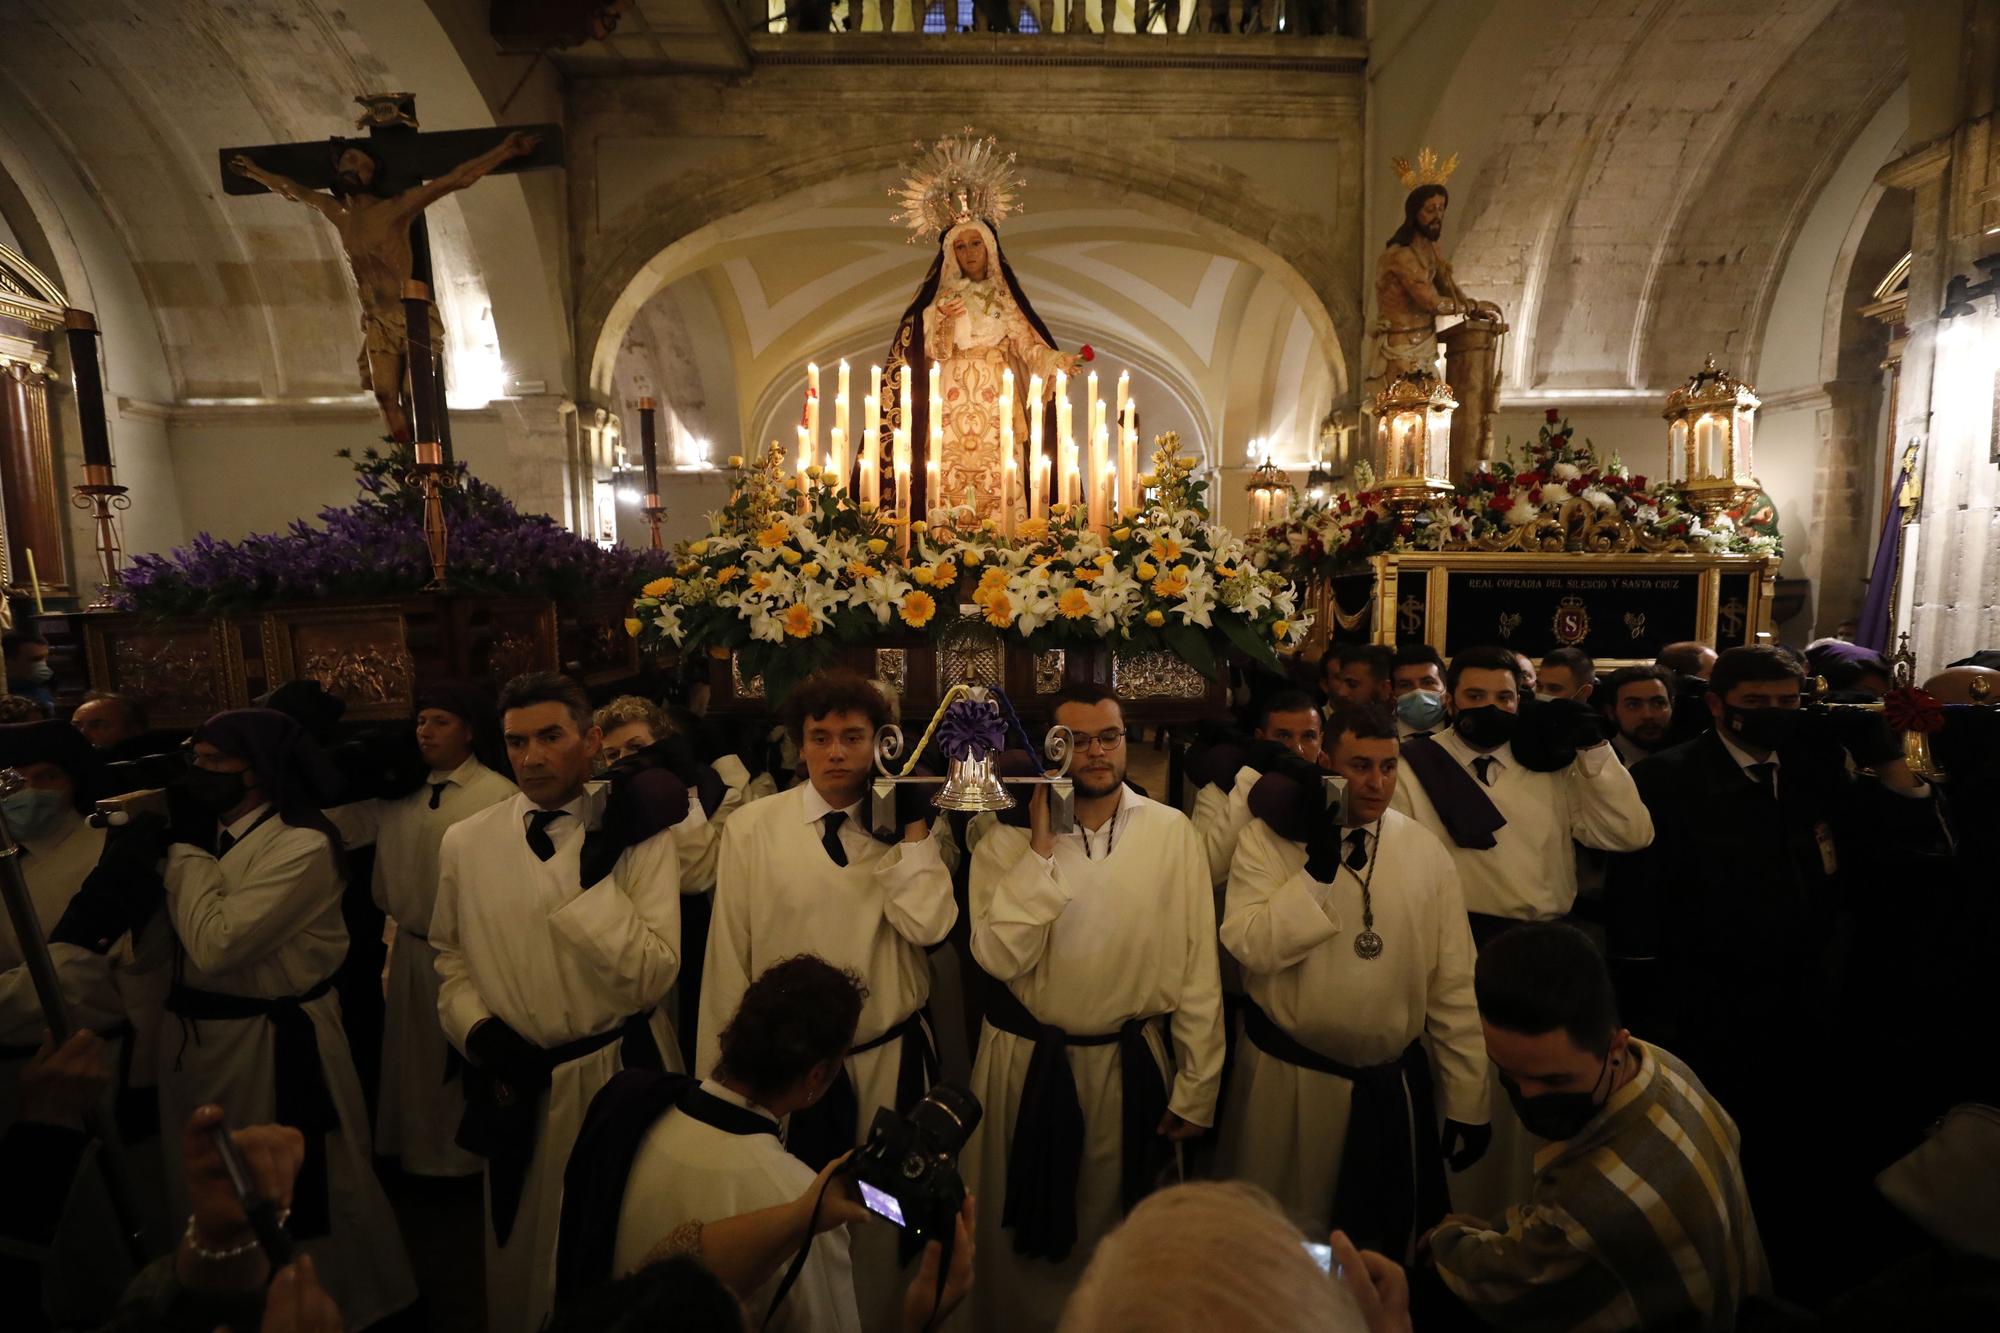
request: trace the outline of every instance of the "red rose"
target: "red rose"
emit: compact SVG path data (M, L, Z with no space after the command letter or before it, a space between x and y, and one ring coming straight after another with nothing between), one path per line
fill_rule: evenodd
M1580 494L1586 488L1587 482L1582 476L1568 481L1567 488L1572 495Z
M1553 408L1546 409L1546 421L1550 424L1555 424L1559 422L1561 415L1559 409Z
M1641 491L1645 488L1647 479L1642 475L1635 475L1630 478L1629 485L1633 491Z
M1079 353L1079 360L1086 363L1094 361L1095 352L1092 346L1086 343L1081 346Z

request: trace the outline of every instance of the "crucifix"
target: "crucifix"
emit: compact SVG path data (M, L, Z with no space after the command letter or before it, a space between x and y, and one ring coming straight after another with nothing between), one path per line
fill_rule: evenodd
M430 299L433 288L425 207L489 174L563 166L562 129L555 124L421 133L411 93L357 96L368 137L219 149L224 191L241 196L269 191L313 208L333 224L360 293L363 343L359 361L362 385L374 394L393 442L414 443L413 427L435 424L446 461L451 457L448 418L443 409L442 369L432 352L441 353L443 331ZM414 331L407 311L421 312Z

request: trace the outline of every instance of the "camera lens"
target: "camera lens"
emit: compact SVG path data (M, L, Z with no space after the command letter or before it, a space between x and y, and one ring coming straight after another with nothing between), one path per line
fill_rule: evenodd
M973 1093L959 1085L940 1082L908 1114L908 1120L922 1140L938 1155L956 1156L982 1118L982 1107Z

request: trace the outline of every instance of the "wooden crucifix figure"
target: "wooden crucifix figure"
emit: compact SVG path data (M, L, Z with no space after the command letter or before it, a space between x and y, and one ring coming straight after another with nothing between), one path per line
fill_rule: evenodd
M400 93L356 97L365 110L358 124L369 129L369 138L220 149L222 180L228 194L255 194L267 190L315 209L333 224L358 287L362 310L361 383L375 395L392 441L412 441L404 284L414 279L432 288L425 207L489 174L562 166L561 127L549 125L419 133L412 95ZM429 345L442 349L442 330L432 306ZM448 421L439 402L438 418L449 450Z

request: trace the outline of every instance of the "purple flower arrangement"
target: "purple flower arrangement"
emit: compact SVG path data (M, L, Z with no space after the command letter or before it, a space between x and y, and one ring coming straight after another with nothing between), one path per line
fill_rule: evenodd
M422 591L432 574L424 532L422 491L410 478L407 448L386 453L370 448L354 461L360 495L353 505L320 510L317 528L302 518L281 533L256 534L231 543L204 533L166 555L136 555L125 573L121 605L127 610L157 616L191 616L250 611L281 603L341 597L413 595ZM499 490L473 477L461 462L456 483L442 497L449 531L447 581L453 592L494 595L540 595L563 599L596 592L623 592L666 567L662 555L619 548L607 551L543 515L521 514Z

